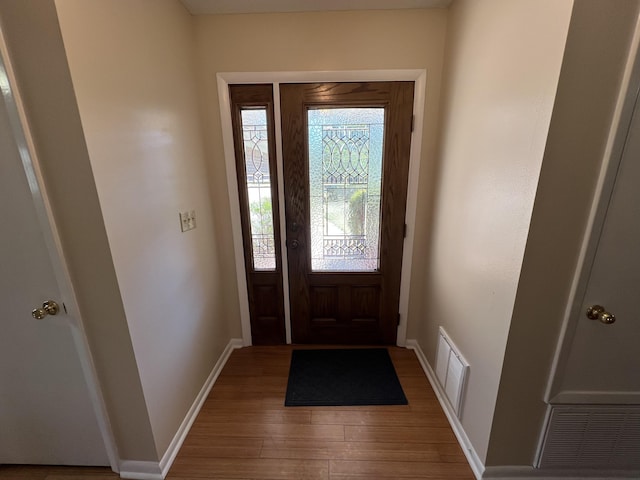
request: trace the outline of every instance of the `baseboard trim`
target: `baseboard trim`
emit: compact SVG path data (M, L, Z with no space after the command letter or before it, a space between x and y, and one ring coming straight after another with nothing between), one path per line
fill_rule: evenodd
M639 472L635 471L606 470L568 470L538 469L531 466L487 466L482 479L509 480L587 480L608 480L633 478L637 480Z
M243 340L238 338L231 338L223 352L214 366L210 374L185 417L174 437L162 458L159 465L162 473L162 479L166 476L178 453L189 431L212 388L234 349L242 348L244 344Z
M447 399L446 395L437 381L435 373L427 360L425 354L416 339L407 339L406 344L406 348L414 350L419 361L439 401L468 462L477 480L484 479L483 474L485 470L485 466L478 456L469 439L453 408Z
M125 479L140 480L163 480L167 474L175 459L187 435L207 397L234 349L242 348L244 344L243 339L233 338L229 341L194 401L164 454L159 462L146 462L125 460L120 462L120 477Z
M146 461L120 460L120 473L119 471L120 478L136 480L163 480L164 478L158 462Z

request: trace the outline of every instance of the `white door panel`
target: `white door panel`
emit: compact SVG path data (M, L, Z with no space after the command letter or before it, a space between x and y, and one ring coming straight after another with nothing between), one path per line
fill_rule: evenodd
M0 463L88 465L110 465L73 339L70 319L64 312L60 293L29 185L9 120L9 111L4 98L0 95L0 218L2 222L0 238L0 293L1 297L0 366ZM61 313L38 320L32 317L31 310L41 306L47 299L60 303Z
M561 389L566 392L584 393L584 400L593 403L629 403L635 396L640 401L640 161L640 113L636 105L606 216L583 302L583 306L576 320L577 327L574 335ZM617 318L610 326L587 318L586 311L590 305L600 305Z

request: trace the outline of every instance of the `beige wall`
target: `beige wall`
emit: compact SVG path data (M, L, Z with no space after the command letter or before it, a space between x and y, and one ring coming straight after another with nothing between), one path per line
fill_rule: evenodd
M541 164L562 60L572 4L571 0L462 0L454 3L450 11L446 58L447 64L444 80L447 86L443 101L443 113L438 182L427 284L425 291L426 305L419 341L430 363L434 365L438 326L443 326L470 363L470 374L464 398L461 422L481 461L485 460L503 360Z
M532 465L546 409L543 398L563 318L592 199L601 164L629 44L638 15L639 0L608 2L600 0L576 0L543 162L533 215L509 334L486 465Z
M438 114L447 10L406 10L402 11L378 11L202 16L195 17L205 131L210 171L210 178L219 242L222 273L227 280L223 286L228 317L237 320L239 316L234 259L229 253L233 251L230 222L230 211L225 172L216 81L216 72L310 71L333 70L385 69L427 69L427 79L423 149L421 162L418 216L422 218L428 217L434 159L435 141L438 125ZM420 317L424 272L425 246L429 224L422 222L416 226L416 238L412 276L412 291L409 314L409 324Z
M204 156L196 86L193 19L176 0L56 0L60 23L107 234L158 454L162 456L231 336L229 323L221 312L221 283ZM181 234L178 212L192 209L197 213L197 229ZM231 333L237 333L236 318Z
M0 0L0 19L24 102L63 247L94 358L121 458L152 462L158 459L115 272L76 103L53 0Z

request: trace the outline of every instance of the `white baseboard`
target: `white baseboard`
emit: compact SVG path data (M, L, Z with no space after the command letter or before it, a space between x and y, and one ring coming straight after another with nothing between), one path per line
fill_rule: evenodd
M160 462L146 462L125 460L120 462L120 477L125 479L144 480L163 480L167 474L175 459L189 431L212 388L234 349L241 348L245 345L242 339L232 338L228 343L194 401L168 447Z
M120 460L120 473L119 471L120 478L138 480L163 480L164 478L158 462L146 461Z
M244 346L243 339L230 339L225 349L214 366L210 374L185 417L183 421L162 458L159 465L162 473L162 479L166 476L200 410L214 384L229 358L233 350Z
M573 470L565 469L561 470L543 469L538 469L531 466L490 466L485 469L483 479L510 480L610 480L619 479L638 478L638 472L613 470L609 471L599 470Z
M419 361L439 401L468 462L477 480L482 480L485 467L471 443L454 410L437 380L435 374L417 340L413 339L407 339L405 347L414 350Z

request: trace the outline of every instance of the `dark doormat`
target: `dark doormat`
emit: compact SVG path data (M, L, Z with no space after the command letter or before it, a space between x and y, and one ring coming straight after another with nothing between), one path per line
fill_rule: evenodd
M339 349L293 350L285 402L285 406L338 406L361 405L407 405L408 403L403 391L387 350L383 348L374 349Z

